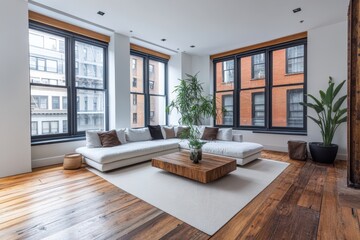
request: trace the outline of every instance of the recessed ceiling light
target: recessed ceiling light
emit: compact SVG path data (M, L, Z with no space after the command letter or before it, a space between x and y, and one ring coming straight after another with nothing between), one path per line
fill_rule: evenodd
M192 45L189 47L194 48L195 48L195 45Z
M101 11L98 11L97 14L103 16L105 13Z
M296 13L301 11L302 9L300 7L298 8L293 9L293 13Z
M130 30L130 33L134 32L132 31L134 30Z
M303 23L304 21L305 20L300 20L300 23Z
M177 50L180 50L180 48L177 48Z
M163 41L163 42L167 40L164 38L160 40Z

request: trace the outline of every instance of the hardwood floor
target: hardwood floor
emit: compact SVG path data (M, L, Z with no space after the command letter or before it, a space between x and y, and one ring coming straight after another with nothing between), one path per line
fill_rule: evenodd
M264 151L262 157L291 163L289 167L270 185L216 233L212 237L206 234L116 187L84 168L77 170L64 170L59 166L36 169L32 173L19 175L0 179L0 239L158 239L327 239L360 239L360 191L346 188L346 161L337 161L334 166L316 164L310 161L305 162L289 160L286 153Z

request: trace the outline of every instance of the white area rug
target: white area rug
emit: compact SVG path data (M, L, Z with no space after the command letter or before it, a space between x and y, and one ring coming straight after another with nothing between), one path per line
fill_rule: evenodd
M237 167L237 169L226 176L213 182L206 184L201 183L172 174L157 168L152 167L150 162L145 163L106 173L102 173L94 169L90 168L88 169L118 187L179 219L200 230L210 235L212 235L224 225L237 213L273 181L289 164L281 162L270 160L259 159L243 167Z

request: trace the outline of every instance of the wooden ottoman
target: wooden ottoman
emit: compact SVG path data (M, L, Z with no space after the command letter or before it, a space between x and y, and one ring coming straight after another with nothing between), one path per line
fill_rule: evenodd
M63 168L66 170L72 170L79 169L81 167L82 163L82 155L77 153L69 153L71 154L66 154L64 157Z

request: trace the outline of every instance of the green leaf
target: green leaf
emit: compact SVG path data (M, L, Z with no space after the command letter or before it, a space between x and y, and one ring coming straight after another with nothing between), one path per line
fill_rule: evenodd
M342 118L336 122L336 124L340 124L346 122L347 120L347 116L346 116Z
M329 105L332 104L333 98L333 93L334 83L330 83L328 89L327 88L325 99L325 103Z
M339 110L337 114L338 114L339 118L340 117L345 113L347 113L347 108L345 108L340 110Z
M343 81L336 87L334 91L333 95L334 99L339 92L344 84L345 84L346 80Z
M314 118L314 117L307 115L307 117L314 121L316 123L320 126L321 126L321 121Z
M324 110L322 106L318 106L310 103L300 103L301 105L309 107L313 109L318 113L319 113Z
M326 98L325 100L326 96L326 95L324 91L320 90L319 92L320 94L322 103L326 103L325 102Z
M333 108L333 112L337 112L340 107L347 97L347 95L340 97L334 105Z
M320 101L312 95L310 94L306 94L307 96L314 100L319 107L323 108L322 103L321 105L321 101Z

